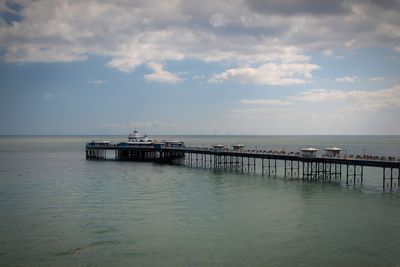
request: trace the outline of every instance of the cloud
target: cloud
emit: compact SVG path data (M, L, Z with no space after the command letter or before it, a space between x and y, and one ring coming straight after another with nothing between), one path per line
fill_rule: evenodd
M64 92L58 92L56 93L47 93L43 95L43 98L46 99L51 99L57 97L64 97L68 95L68 93Z
M322 54L327 57L334 55L333 54L332 50L328 49L326 49L322 51Z
M299 94L290 95L284 98L278 99L271 98L267 99L241 100L242 106L234 108L231 112L232 121L241 121L241 126L244 129L253 129L258 132L273 134L281 134L285 133L290 134L370 134L397 134L400 129L397 122L400 112L400 85L389 88L372 91L355 90L347 91L320 89L306 90ZM274 124L274 127L266 127Z
M378 82L378 81L382 81L385 79L382 77L380 77L376 76L378 77L373 77L369 78L369 81Z
M382 109L389 109L391 108L400 109L400 86L398 85L390 88L371 91L354 90L348 91L317 89L309 90L301 93L301 94L288 97L288 99L294 102L324 103L329 102L337 102L337 105L344 105L351 106L358 110L369 111L376 111Z
M240 103L248 105L257 105L274 106L289 106L293 104L291 101L278 99L243 99L239 100Z
M232 79L238 80L240 82L267 85L291 85L307 83L312 76L313 71L319 68L317 65L306 63L298 63L280 64L269 63L256 67L242 67L231 69L229 69L222 73L214 74L210 81L215 82L221 82Z
M182 78L177 75L177 74L169 72L163 69L164 66L162 64L154 62L150 62L149 64L148 62L148 67L152 69L153 73L145 75L145 79L148 81L152 81L164 83L176 83L182 81Z
M89 81L88 84L99 85L109 82L106 80L91 80L93 81Z
M400 85L389 88L372 91L353 90L349 91L318 89L314 89L303 91L302 93L288 96L282 99L243 99L238 102L247 105L260 105L280 107L285 107L292 106L294 108L306 105L313 104L310 107L318 109L318 107L322 107L325 105L330 104L337 108L341 106L355 107L354 110L361 110L370 112L374 112L378 110L394 108L395 109L400 109Z
M87 59L87 56L85 50L77 47L73 48L66 46L68 45L61 44L58 46L53 46L52 44L48 43L37 44L33 43L18 43L16 44L12 44L7 47L3 58L5 61L25 63L28 62L64 62L83 61Z
M0 48L2 52L2 60L10 62L65 62L86 60L91 56L98 56L110 58L107 66L126 72L134 71L138 66L152 62L165 62L172 60L194 59L206 62L218 62L230 69L244 70L246 66L260 66L268 63L279 64L284 61L303 62L311 52L318 51L328 55L336 49L355 49L361 47L386 47L398 51L398 45L400 41L398 13L399 1L355 1L351 0L329 1L305 0L295 1L255 0L213 1L202 3L195 1L164 1L160 0L148 1L133 1L124 0L112 2L96 0L86 1L40 0L42 1L16 0L21 9L13 11L20 20L9 23L0 18ZM300 77L299 80L285 81L289 84L305 81Z
M295 1L289 0L281 0L277 1L273 0L251 0L246 2L250 7L250 8L256 12L269 13L275 13L288 15L299 14L310 14L321 15L343 13L349 11L345 4L346 1L329 1L307 0L299 0Z
M302 101L314 103L328 101L345 99L347 97L347 93L343 91L336 90L316 89L312 89L302 92L301 94L295 95L288 97L290 100L295 101Z
M230 21L231 20L227 19L223 13L217 13L212 15L209 21L210 25L212 25L214 27L223 27L227 25Z
M119 47L118 55L113 59L107 63L107 66L126 72L130 72L135 70L135 68L145 63L156 61L177 60L181 60L185 58L184 54L178 50L177 44L182 41L184 33L179 33L179 29L168 29L168 30L141 32L138 37L128 40L128 44L123 46ZM174 40L177 43L172 44Z
M344 77L336 78L337 83L338 82L343 82L341 83L345 82L349 83L354 82L358 80L358 77L356 76L346 76Z

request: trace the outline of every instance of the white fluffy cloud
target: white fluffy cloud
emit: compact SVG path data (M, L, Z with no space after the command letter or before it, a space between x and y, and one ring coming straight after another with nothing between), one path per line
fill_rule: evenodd
M358 77L356 76L344 76L346 77L342 77L336 78L337 83L338 82L354 82L358 80Z
M224 72L213 76L213 81L220 82L231 79L235 79L244 83L251 83L269 85L286 85L305 84L312 76L312 72L318 68L318 66L310 63L294 63L280 64L268 63L255 68L251 67L241 67L227 70Z
M176 83L182 81L182 77L181 79L177 74L169 72L163 69L163 65L159 63L154 62L150 62L149 64L148 62L148 67L152 69L153 73L145 75L145 79L149 81L161 82L170 83Z
M0 20L0 48L3 52L3 60L11 62L64 62L84 60L93 55L110 57L108 66L126 72L134 71L137 66L151 62L166 62L170 60L192 59L209 62L221 62L229 69L215 77L219 80L235 78L243 82L254 82L260 84L294 84L305 83L315 68L307 54L312 51L318 51L326 55L332 55L337 48L351 49L367 46L384 46L398 51L400 39L400 23L396 9L400 5L395 1L382 1L387 4L372 1L362 2L349 0L325 2L316 5L314 0L303 0L295 4L291 1L260 1L252 0L212 1L206 2L173 0L137 1L121 0L117 1L95 0L82 1L76 0L41 0L37 1L23 0L14 0L23 8L19 11L2 4L4 12L14 12L22 19L13 21ZM293 72L288 75L280 73L283 68ZM265 70L276 72L271 76L265 77ZM305 71L293 70L302 65L306 67Z

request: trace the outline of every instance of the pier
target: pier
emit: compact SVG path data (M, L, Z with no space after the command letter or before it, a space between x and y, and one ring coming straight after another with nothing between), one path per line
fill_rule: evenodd
M249 150L244 150L237 147L233 149L227 149L220 145L216 145L211 148L185 147L167 147L160 145L134 145L103 143L88 143L86 146L86 159L91 160L104 160L108 159L130 161L142 161L174 164L200 168L207 168L221 171L250 172L259 173L263 175L282 175L286 178L296 178L304 180L320 180L329 181L345 178L347 184L363 183L364 171L364 167L373 167L382 169L382 186L384 190L389 189L400 188L400 161L393 158L351 158L334 154L330 156L316 156L315 150L310 148L304 149L303 154L297 153L292 153L288 154L280 152Z

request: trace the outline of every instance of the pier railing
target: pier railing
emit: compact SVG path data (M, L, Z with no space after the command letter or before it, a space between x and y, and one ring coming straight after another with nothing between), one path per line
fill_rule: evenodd
M258 172L262 174L277 175L278 171L283 172L283 177L298 178L305 180L332 180L341 179L344 175L347 183L362 183L364 175L364 167L371 167L382 168L382 184L384 189L400 188L400 160L392 158L355 158L346 156L326 157L328 156L310 157L304 157L298 153L290 153L250 150L218 150L209 148L189 147L156 147L152 145L116 145L112 144L104 145L87 143L86 148L86 159L110 159L119 160L163 162L202 168L208 168L216 170L246 172ZM111 152L107 157L107 151Z

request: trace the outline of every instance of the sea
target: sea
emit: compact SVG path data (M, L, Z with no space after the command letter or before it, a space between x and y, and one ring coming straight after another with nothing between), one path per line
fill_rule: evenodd
M400 266L400 193L398 189L382 190L382 169L364 168L364 182L347 184L345 178L327 182L285 178L280 174L270 176L257 173L226 172L185 166L141 162L85 160L85 143L95 139L105 139L115 142L126 141L126 136L0 136L0 266ZM229 145L240 143L245 145L246 149L298 151L300 147L311 146L321 149L331 146L340 146L345 154L400 157L400 136L211 136L158 136L159 139L181 139L189 146L206 147L216 143Z

